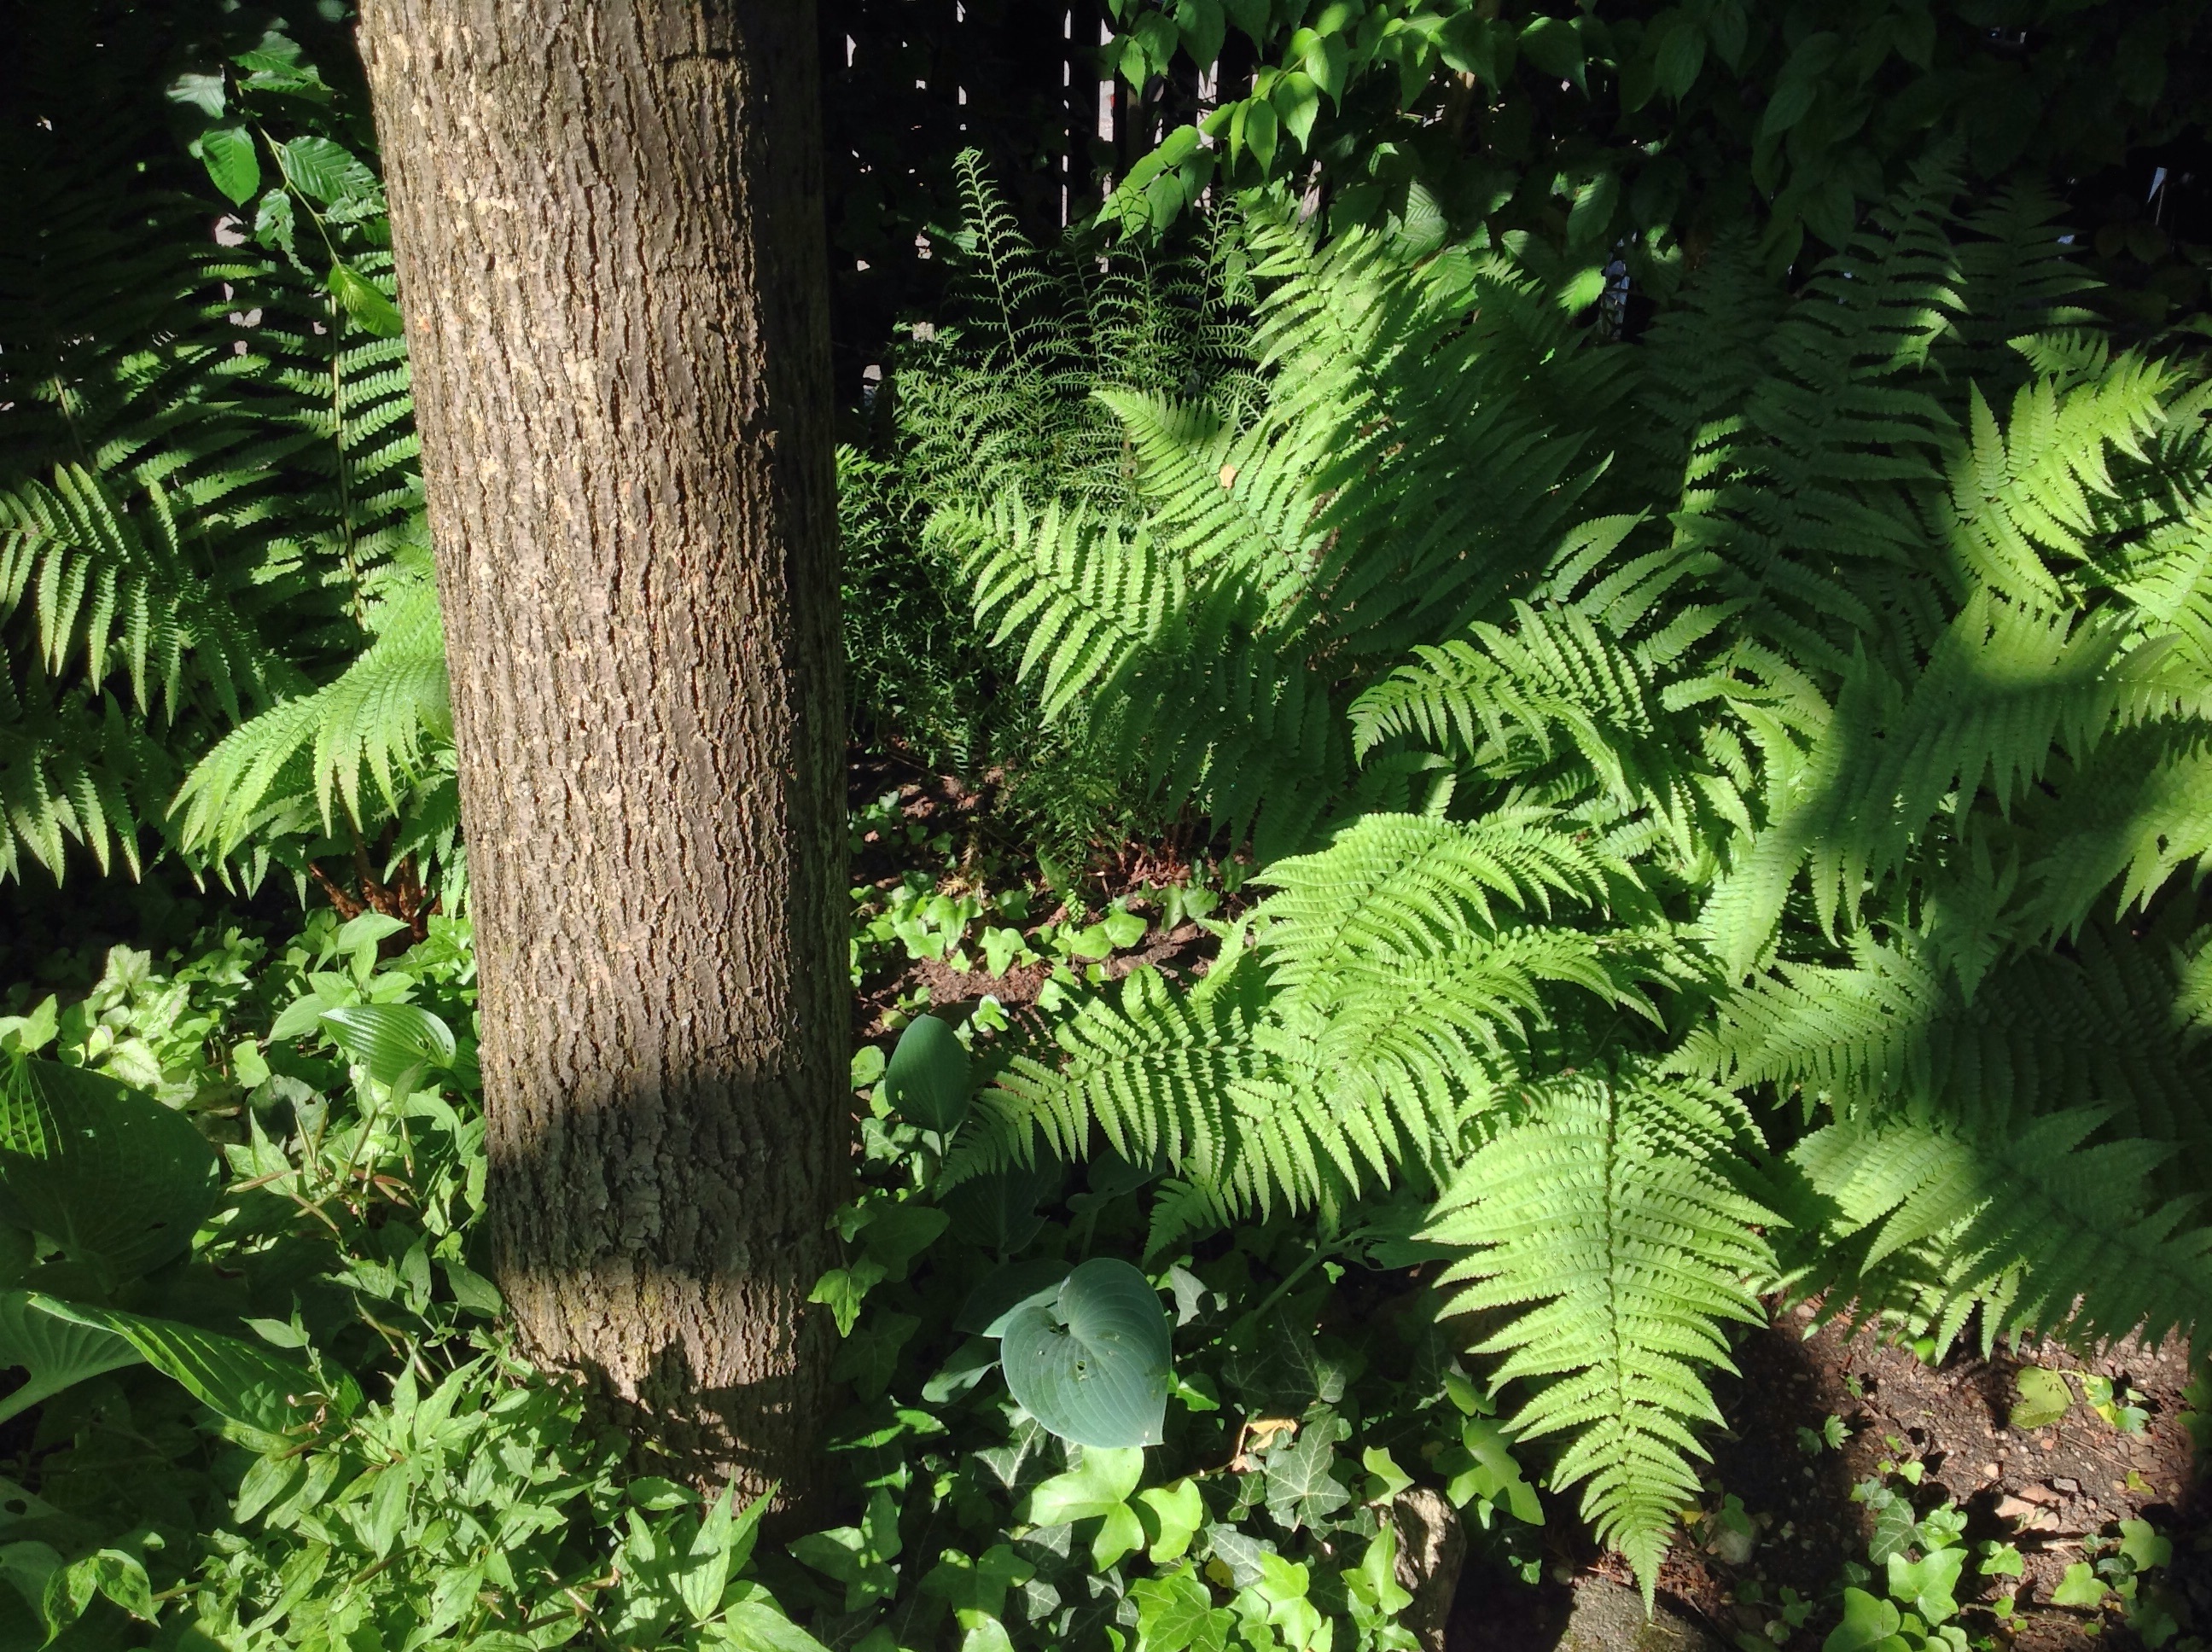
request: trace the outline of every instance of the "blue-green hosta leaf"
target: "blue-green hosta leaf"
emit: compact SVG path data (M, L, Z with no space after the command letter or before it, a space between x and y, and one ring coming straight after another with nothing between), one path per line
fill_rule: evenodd
M183 1253L219 1193L218 1156L186 1116L105 1075L35 1059L0 1060L0 1219L41 1233L117 1281L135 1277Z
M1012 1396L1054 1435L1088 1447L1114 1449L1159 1443L1171 1373L1170 1327L1155 1290L1139 1270L1124 1261L1101 1258L1081 1264L1062 1284L1052 1304L1024 1307L1008 1321L1002 1339L1002 1363Z
M248 1342L179 1323L62 1301L34 1291L0 1292L0 1361L27 1369L30 1382L0 1401L0 1419L89 1375L143 1361L169 1376L216 1412L265 1433L281 1433L312 1420L316 1412L309 1372ZM349 1378L330 1401L341 1412L356 1408L360 1397Z
M350 1059L361 1064L375 1081L389 1085L412 1073L451 1067L457 1050L453 1035L441 1018L415 1005L398 1004L362 1004L323 1011L320 1022Z
M1022 1309L1045 1304L1056 1297L1059 1288L1073 1270L1066 1262L1042 1257L1004 1265L976 1287L960 1310L955 1323L956 1329L994 1339L1003 1336L1012 1315Z
M957 1127L968 1111L969 1057L949 1023L934 1016L920 1016L903 1030L889 1061L884 1078L884 1095L889 1104L910 1123L944 1133Z

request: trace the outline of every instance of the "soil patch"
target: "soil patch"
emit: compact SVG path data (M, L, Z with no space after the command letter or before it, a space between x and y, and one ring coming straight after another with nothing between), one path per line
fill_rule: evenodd
M1661 1572L1661 1599L1724 1643L1814 1652L1835 1614L1831 1605L1803 1628L1783 1635L1775 1605L1785 1586L1806 1599L1832 1600L1846 1560L1866 1564L1873 1518L1851 1490L1892 1465L1920 1464L1917 1488L1889 1479L1922 1513L1948 1499L1966 1510L1968 1543L2008 1540L2021 1552L2024 1576L1982 1582L1970 1565L1959 1597L1978 1602L1960 1619L1971 1639L2027 1652L2141 1645L2118 1612L2053 1606L2050 1595L2067 1566L2124 1519L2144 1518L2173 1544L2163 1588L2183 1618L2183 1637L2212 1630L2212 1503L2197 1486L2183 1394L2189 1376L2185 1347L2123 1343L2087 1360L2047 1343L1982 1357L1960 1351L1936 1369L1869 1332L1849 1337L1832 1325L1806 1334L1814 1315L1803 1308L1741 1340L1735 1355L1742 1374L1715 1384L1728 1428L1712 1438L1704 1516L1679 1540ZM1540 1589L1471 1568L1455 1605L1450 1652L1547 1652L1559 1643L1577 1576L1632 1581L1615 1558L1573 1552L1566 1538ZM2075 1403L2054 1425L2027 1432L2009 1426L2019 1370L2030 1365L2069 1374ZM2139 1431L2122 1431L2081 1401L2082 1371L2125 1385L2144 1417ZM1747 1543L1712 1518L1732 1493L1757 1528ZM2014 1600L2017 1617L2002 1625L1990 1611L2000 1582Z

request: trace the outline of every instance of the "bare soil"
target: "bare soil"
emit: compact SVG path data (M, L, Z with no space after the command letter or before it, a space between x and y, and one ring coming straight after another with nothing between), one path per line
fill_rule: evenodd
M2125 1343L2087 1360L2048 1344L1983 1357L1956 1352L1938 1369L1869 1332L1848 1338L1832 1324L1807 1334L1814 1315L1803 1307L1743 1339L1735 1354L1741 1375L1715 1385L1728 1429L1713 1439L1705 1507L1715 1510L1733 1493L1760 1527L1750 1554L1732 1564L1714 1521L1688 1527L1661 1570L1661 1600L1709 1632L1717 1644L1777 1644L1790 1652L1813 1652L1836 1617L1832 1606L1779 1643L1767 1631L1784 1585L1809 1599L1833 1598L1846 1560L1866 1564L1873 1516L1850 1496L1855 1484L1881 1476L1882 1463L1920 1462L1923 1479L1910 1493L1922 1513L1948 1499L1968 1514L1967 1540L2009 1540L2023 1555L2024 1576L2003 1580L2018 1614L2006 1625L1990 1611L1997 1594L1970 1569L1959 1590L1969 1637L2025 1652L2140 1645L2118 1613L2052 1606L2051 1591L2089 1539L2112 1535L2120 1519L2146 1518L2174 1545L2165 1587L2185 1612L2183 1635L2212 1628L2212 1503L2197 1483L2181 1396L2189 1378L2185 1348ZM1536 1590L1474 1570L1463 1579L1448 1643L1450 1652L1533 1652L1556 1645L1578 1573L1632 1581L1619 1561L1579 1545L1563 1501L1553 1524L1565 1525L1550 1575ZM2026 1364L2124 1379L2149 1416L2141 1433L2122 1433L2079 1401L2056 1425L2027 1434L2009 1427L2016 1372ZM1807 1450L1800 1429L1819 1435L1833 1414L1849 1432L1842 1448Z

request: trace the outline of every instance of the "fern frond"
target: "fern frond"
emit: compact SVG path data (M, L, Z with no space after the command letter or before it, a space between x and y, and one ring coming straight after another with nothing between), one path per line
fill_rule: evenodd
M182 846L224 858L237 850L272 814L295 799L311 797L326 832L334 829L337 803L356 826L365 825L364 778L386 811L392 811L420 774L427 748L451 738L449 687L435 587L424 550L393 562L374 590L370 645L331 683L289 699L234 729L194 768L175 799Z
M1840 1213L1833 1237L1869 1233L1867 1266L1907 1248L1923 1250L1943 1282L1936 1321L1957 1327L1972 1303L1980 1306L1984 1352L2000 1338L2050 1333L2100 1343L2139 1333L2154 1345L2176 1332L2187 1337L2212 1316L2212 1230L2192 1223L2197 1195L2146 1207L2142 1189L2172 1150L2149 1139L2117 1139L2084 1145L2110 1116L2105 1108L2072 1108L1985 1140L1912 1122L1838 1122L1807 1139L1791 1157Z
M1517 1310L1480 1351L1505 1354L1492 1383L1525 1377L1540 1384L1510 1424L1518 1438L1573 1431L1552 1476L1557 1486L1583 1485L1583 1510L1599 1536L1629 1558L1648 1596L1680 1508L1698 1497L1696 1424L1721 1420L1703 1373L1732 1367L1720 1325L1761 1322L1755 1290L1772 1274L1772 1260L1758 1230L1773 1214L1735 1190L1720 1168L1750 1133L1748 1117L1723 1092L1628 1073L1555 1079L1530 1089L1523 1117L1476 1151L1443 1199L1425 1237L1470 1250L1443 1276L1457 1286L1446 1311Z

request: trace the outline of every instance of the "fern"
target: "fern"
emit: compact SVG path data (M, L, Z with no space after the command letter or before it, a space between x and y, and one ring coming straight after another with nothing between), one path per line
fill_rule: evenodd
M1107 386L1127 446L1118 490L1083 474L977 476L998 503L947 513L977 597L1054 714L1156 794L1255 843L1269 892L1189 993L1142 975L1006 1069L951 1155L952 1175L981 1175L1045 1143L1070 1157L1103 1143L1168 1170L1152 1236L1163 1251L1200 1227L1287 1208L1340 1231L1386 1184L1450 1189L1437 1212L1504 1385L1526 1385L1517 1427L1560 1442L1554 1473L1650 1586L1735 1324L1783 1277L1855 1319L2091 1339L2201 1327L2208 1235L2191 1194L2212 1171L2212 1113L2200 1072L2212 976L2196 882L2212 847L2206 689L2212 687L2212 390L2177 358L2116 349L2071 303L2083 287L2037 197L2012 195L1961 217L1931 169L1791 296L1763 284L1746 247L1724 243L1641 346L1597 349L1504 257L1455 252L1408 269L1378 237L1316 238L1260 204L1248 210L1260 404Z
M1530 1378L1540 1383L1510 1424L1522 1439L1571 1430L1574 1436L1553 1473L1557 1485L1583 1484L1583 1510L1600 1538L1629 1558L1649 1594L1679 1509L1698 1497L1696 1424L1721 1422L1703 1372L1729 1365L1723 1325L1762 1320L1754 1291L1774 1265L1756 1229L1773 1216L1730 1186L1725 1166L1753 1127L1727 1094L1629 1073L1553 1081L1528 1095L1522 1116L1476 1152L1442 1200L1428 1236L1469 1251L1443 1276L1457 1285L1448 1311L1521 1310L1478 1351L1504 1355L1493 1383Z

